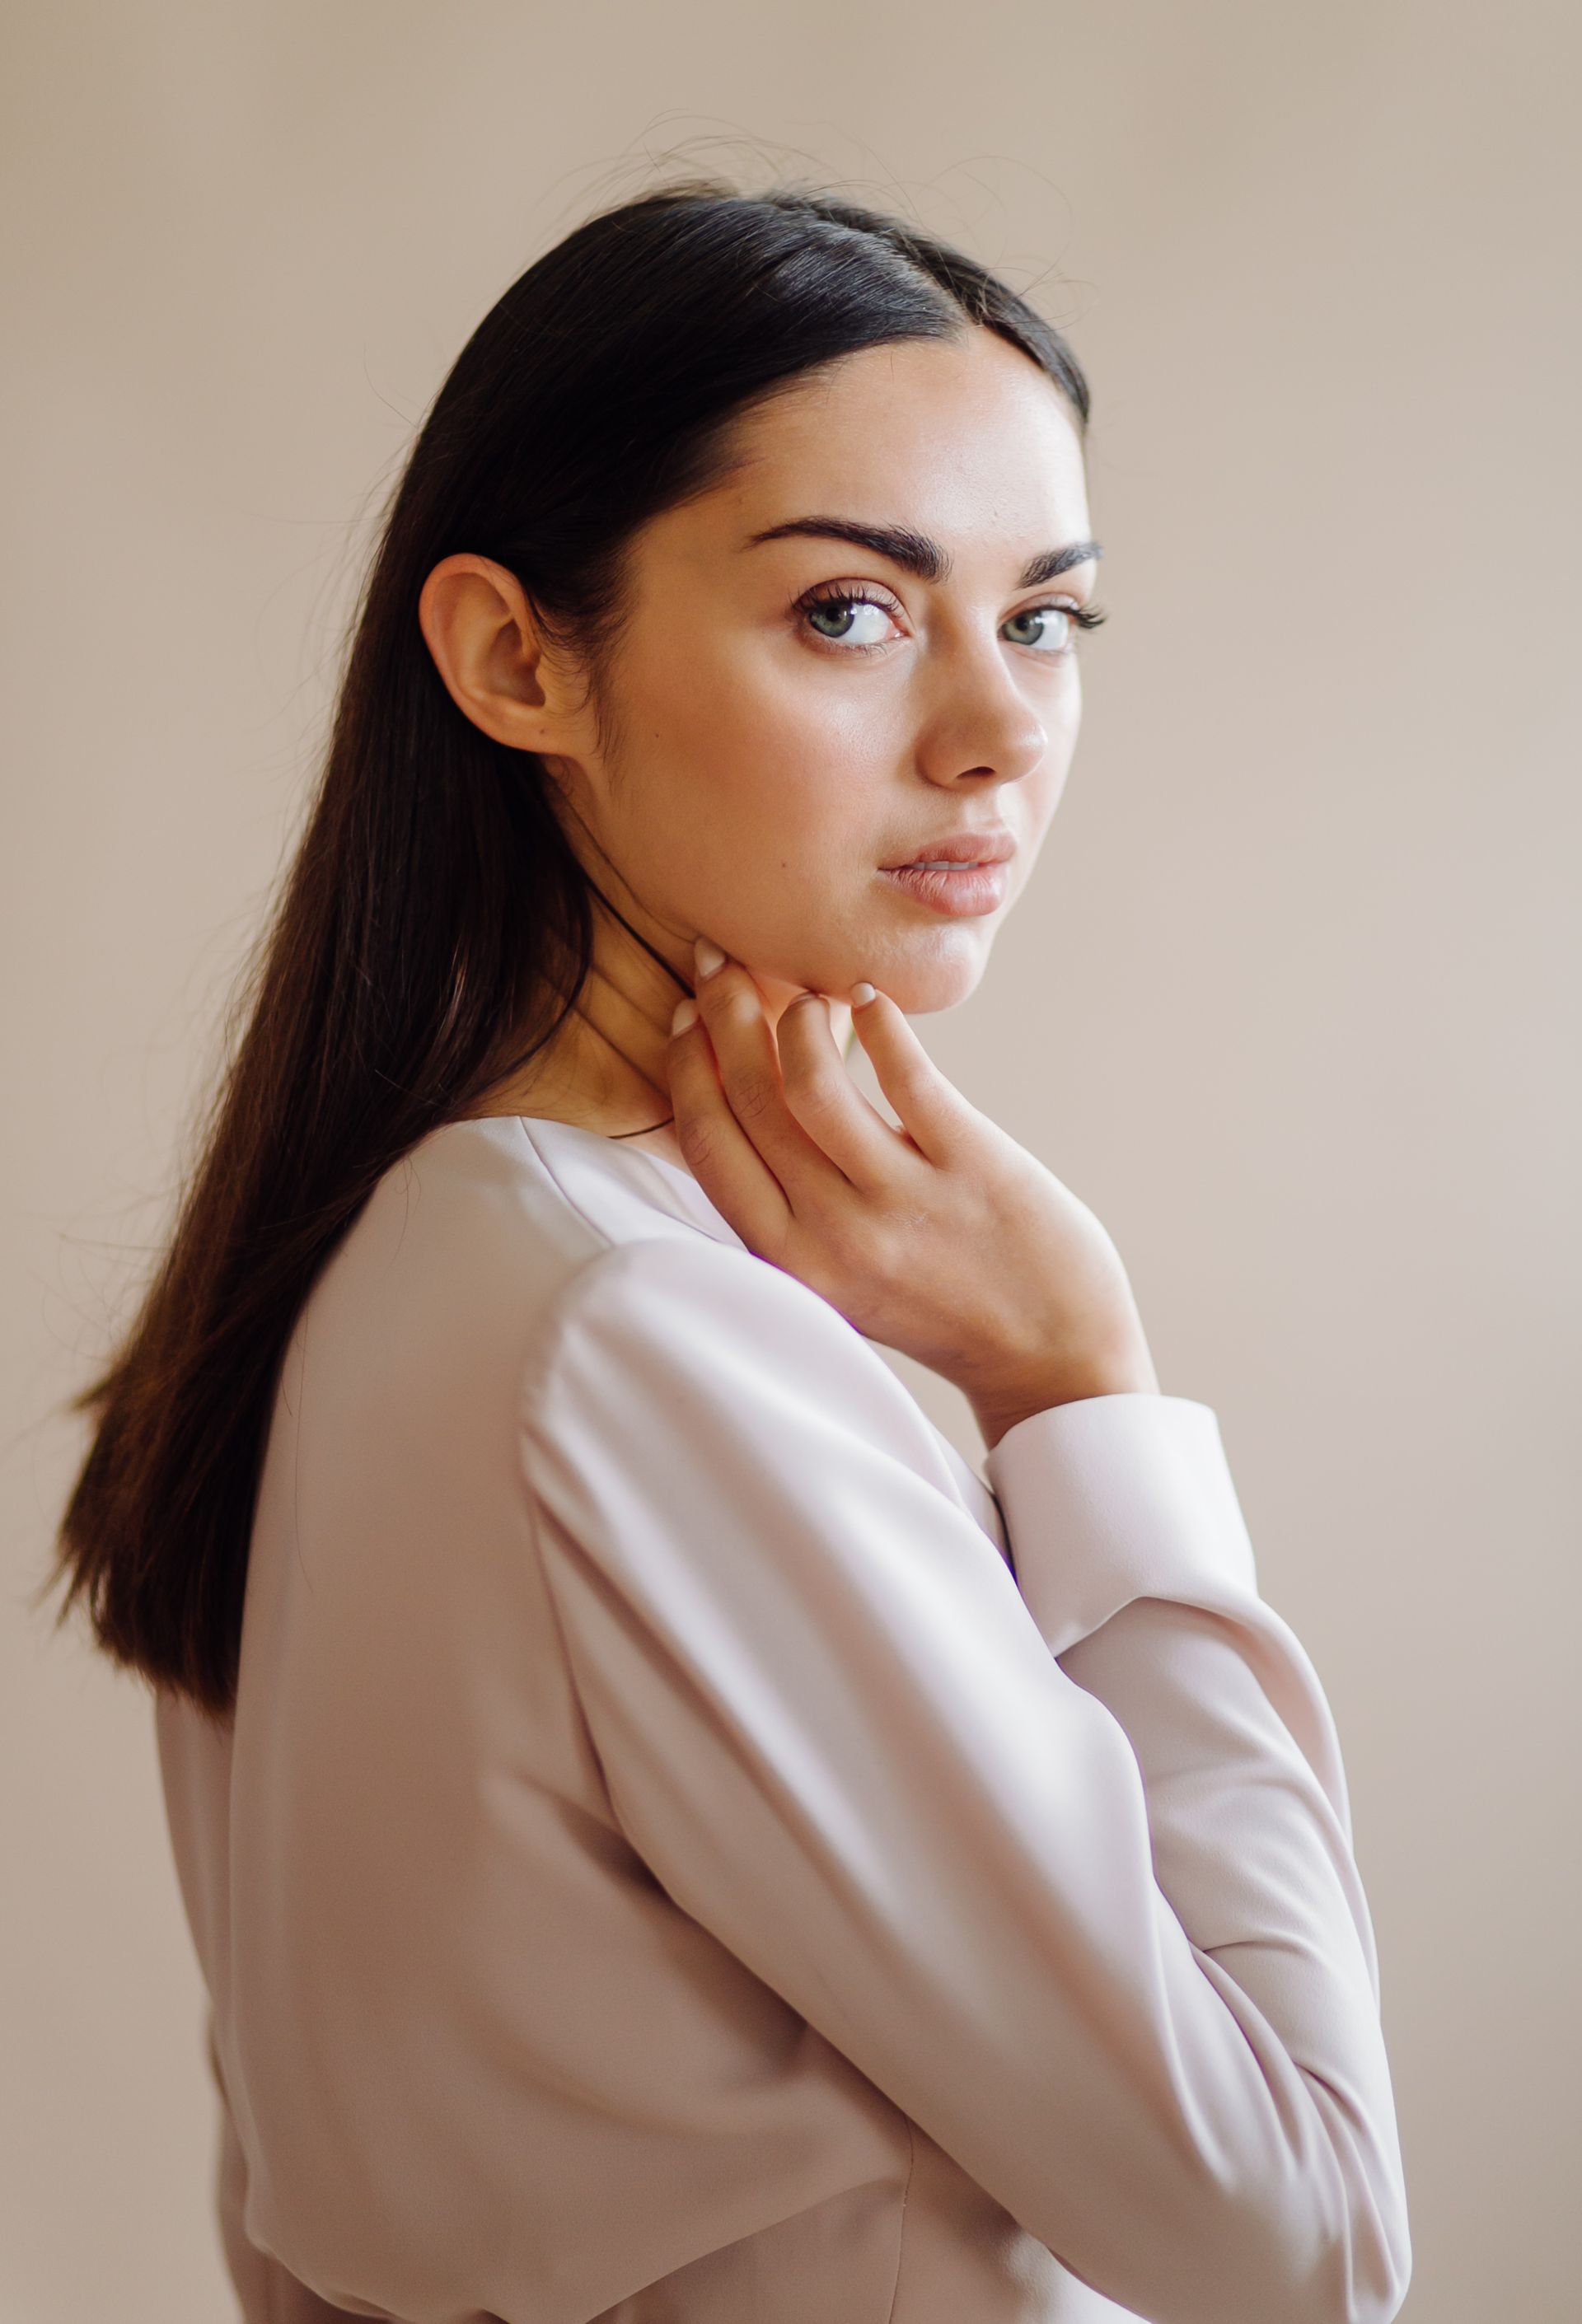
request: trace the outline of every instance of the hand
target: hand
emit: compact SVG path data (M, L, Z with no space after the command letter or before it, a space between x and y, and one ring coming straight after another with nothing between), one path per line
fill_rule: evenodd
M910 1355L958 1386L969 1400L990 1448L1019 1420L1053 1405L1109 1392L1158 1392L1158 1382L1122 1259L1102 1223L1058 1178L962 1096L929 1057L901 1010L882 993L852 1006L853 1025L901 1129L887 1122L847 1074L821 995L800 993L772 1025L760 988L743 964L730 960L698 982L695 1020L682 1002L667 1057L679 1147L699 1185L749 1250L812 1286L865 1335Z

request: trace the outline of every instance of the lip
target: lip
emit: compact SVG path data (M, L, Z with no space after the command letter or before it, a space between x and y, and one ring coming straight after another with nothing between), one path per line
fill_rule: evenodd
M888 873L910 870L926 862L948 862L954 865L996 864L1009 860L1018 847L1014 834L1003 825L978 831L958 831L921 845L911 858L879 867Z
M880 867L882 876L922 906L948 917L976 917L994 912L1004 903L1009 882L1008 860L1015 852L1017 840L1004 825L987 830L958 832L927 844L905 862Z
M923 906L948 917L981 916L995 910L1004 902L1010 878L1005 862L974 862L942 868L925 868L921 864L883 868L880 876Z

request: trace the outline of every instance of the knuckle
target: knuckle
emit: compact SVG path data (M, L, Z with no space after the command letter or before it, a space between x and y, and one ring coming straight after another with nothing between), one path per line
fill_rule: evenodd
M843 1101L841 1088L827 1066L813 1058L800 1057L782 1059L782 1073L787 1094L800 1117L822 1119L836 1111Z
M935 1078L926 1066L912 1061L907 1061L900 1065L893 1076L893 1084L898 1097L903 1104L915 1110L934 1095L936 1086Z
M737 1070L729 1079L728 1091L733 1109L742 1120L750 1122L761 1120L769 1112L775 1094L774 1084L769 1074L760 1067L749 1065Z
M706 1117L691 1116L675 1124L678 1144L688 1166L701 1176L708 1173L717 1153L718 1144L717 1126Z
M700 997L714 1015L748 1014L760 998L755 983L746 970L737 963L728 963L702 984Z
M749 1038L761 1006L755 989L744 973L721 970L703 985L696 997L712 1034L736 1040Z

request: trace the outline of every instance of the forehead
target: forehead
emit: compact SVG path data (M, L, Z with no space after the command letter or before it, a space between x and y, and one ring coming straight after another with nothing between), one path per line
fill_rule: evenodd
M1059 389L1031 359L988 330L970 326L958 340L902 342L864 350L810 374L744 419L734 439L740 464L697 511L711 526L745 532L810 510L927 531L958 556L1004 553L1014 558L1087 537L1088 519L1082 448L1074 416Z

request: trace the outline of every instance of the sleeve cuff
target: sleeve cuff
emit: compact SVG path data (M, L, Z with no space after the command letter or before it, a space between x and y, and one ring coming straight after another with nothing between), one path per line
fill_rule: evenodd
M1135 1598L1164 1598L1233 1613L1257 1596L1256 1563L1212 1407L1195 1399L1147 1392L1124 1392L1075 1400L1031 1416L1013 1426L985 1457L985 1473L1004 1517L1017 1586L1051 1653L1059 1655Z

